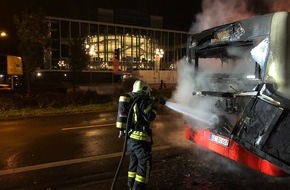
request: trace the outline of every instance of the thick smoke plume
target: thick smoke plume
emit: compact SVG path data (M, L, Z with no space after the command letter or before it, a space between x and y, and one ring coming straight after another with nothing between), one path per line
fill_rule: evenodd
M290 0L219 0L202 0L202 12L196 15L196 19L191 28L189 33L196 33L217 26L230 23L235 21L244 19L258 15L265 14L278 11L290 11ZM204 81L204 78L208 78L211 72L209 69L206 69L202 72L195 72L193 66L187 64L184 58L177 63L178 67L178 85L176 90L173 96L173 100L178 103L191 107L195 109L199 109L203 111L211 110L215 107L213 104L214 101L212 97L207 100L205 96L201 99L196 96L191 95L196 89L203 90L207 85L211 85L209 81ZM229 49L230 52L234 52L237 50ZM238 51L240 55L242 51ZM226 65L223 65L224 69L225 69ZM234 70L232 68L227 68Z
M191 33L196 33L217 26L248 18L257 15L264 14L272 12L281 11L290 11L290 0L202 0L202 12L196 15L196 22L194 22L190 30Z
M193 24L190 33L196 33L217 26L258 15L279 11L290 11L290 0L203 0L202 5L202 12L196 15L196 20ZM211 85L211 81L204 81L211 73L210 68L199 68L198 73L192 65L187 64L185 58L183 58L177 63L178 79L178 84L175 92L172 98L174 102L187 106L196 110L200 110L209 113L213 111L215 102L219 102L212 97L203 97L196 95L194 97L193 92L196 90L207 90L207 87ZM241 51L250 56L250 52L242 51L239 49L229 49L229 54L246 57L245 55L241 55ZM216 169L225 171L226 166L231 169L233 165L228 165L222 160L219 161L224 163L217 165L211 165ZM184 117L190 123L193 128L205 127L209 126L204 126L196 120L192 121L191 118ZM202 154L198 156L207 159L209 154ZM176 141L182 142L182 139L178 139L178 136L173 136ZM233 72L237 69L240 71L245 68L232 68ZM222 91L225 84L218 89ZM217 157L215 155L213 159L216 161ZM213 70L213 64L209 66ZM227 72L231 68L227 67ZM238 169L235 165L233 169Z

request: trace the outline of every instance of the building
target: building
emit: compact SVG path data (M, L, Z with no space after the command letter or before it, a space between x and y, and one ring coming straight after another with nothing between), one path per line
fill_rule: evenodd
M58 77L50 77L58 80L57 82L61 82L63 78L67 78L69 74L69 64L70 42L74 39L80 37L84 38L84 45L88 54L90 55L90 63L87 68L83 71L82 83L98 84L102 75L103 77L102 82L117 82L128 76L135 76L141 78L150 83L158 83L162 80L168 83L176 83L176 62L184 56L186 52L186 45L188 36L187 32L162 29L162 17L154 16L150 15L150 19L141 19L141 24L148 27L140 26L136 26L113 23L115 21L121 23L125 22L135 24L132 17L118 16L118 19L114 19L110 10L106 10L100 9L100 20L106 22L82 20L54 17L46 17L50 24L52 41L51 47L46 52L44 62L39 71L51 75L63 75ZM148 20L150 21L150 28L148 25Z

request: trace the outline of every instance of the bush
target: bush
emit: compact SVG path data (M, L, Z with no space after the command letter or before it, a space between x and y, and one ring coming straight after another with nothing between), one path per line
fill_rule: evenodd
M68 94L60 92L39 92L29 97L24 94L22 94L12 91L8 91L10 92L0 93L0 110L3 111L16 109L27 108L34 108L32 107L41 108L58 108L65 107L73 105L73 106L84 105L103 103L106 103L112 101L111 96L107 95L99 95L95 92L90 91L84 92L77 92Z
M3 111L14 109L15 109L16 104L15 106L15 104L16 102L14 97L10 95L12 94L8 92L3 92L5 93L1 93L0 100L0 110Z
M63 93L49 92L45 92L37 95L37 99L38 107L40 108L44 108L53 107L58 108L62 107L66 105L66 99L64 94Z
M73 106L84 105L105 103L114 101L113 102L117 103L120 96L124 94L132 91L132 87L134 83L137 79L135 78L128 78L122 83L121 87L117 89L113 95L100 95L96 93L98 92L92 91L85 91L87 92L80 91L72 93L67 93L63 91L39 91L28 97L24 92L10 91L4 91L0 93L0 110L2 111L19 109L26 108L60 108L69 106ZM164 97L168 99L172 96L173 89L168 88L164 89L153 89L152 95L156 97Z

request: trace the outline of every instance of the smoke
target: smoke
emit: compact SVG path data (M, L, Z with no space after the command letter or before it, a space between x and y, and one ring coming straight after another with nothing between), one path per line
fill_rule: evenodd
M188 64L184 58L177 63L178 69L177 67L178 84L174 93L173 92L172 101L179 104L176 104L169 102L165 105L168 107L183 114L186 120L191 123L194 122L198 122L199 124L193 126L198 127L210 127L210 123L214 124L214 122L210 119L215 117L215 103L217 100L217 98L204 96L194 95L192 94L197 90L207 90L211 88L210 81L208 81L210 73L199 70L199 72L195 72L193 65Z
M213 96L204 96L200 95L201 91L220 92L230 92L234 93L241 90L246 91L245 85L243 81L235 77L245 73L250 73L246 70L253 70L255 64L251 61L241 59L234 62L229 61L225 62L218 59L207 59L199 60L199 64L208 68L199 67L198 71L195 70L193 65L187 63L185 59L183 59L178 62L177 74L178 78L178 83L175 92L173 93L172 100L175 104L167 102L166 106L183 114L185 120L195 129L208 128L213 128L219 125L227 123L228 126L235 126L239 114L227 114L228 107L225 106L229 103L226 103L227 99ZM217 73L221 74L224 73L231 78L228 79L224 78L219 80L216 76ZM235 48L231 50L231 53L242 52L242 51ZM249 50L246 54L250 55Z
M251 16L247 11L246 9L246 5L244 1L236 0L204 0L202 3L202 13L196 15L196 21L193 25L190 31L190 32L195 33L199 32L203 30L211 28L215 26L221 25L244 18Z
M194 66L190 64L187 64L185 58L180 60L177 64L178 84L172 98L174 102L181 104L193 109L208 113L214 114L219 113L216 103L219 102L219 98L203 96L193 95L194 92L199 91L219 91L240 90L244 87L242 83L238 81L233 82L235 85L233 89L229 89L229 85L222 83L217 85L213 85L213 81L210 80L217 77L210 76L214 73L222 73L232 75L239 73L245 73L243 77L247 77L253 74L248 72L249 70L253 70L254 64L253 58L247 48L244 49L236 47L236 48L227 48L227 54L235 58L233 63L231 60L209 59L199 60L199 69L196 73ZM276 11L288 11L290 8L290 1L278 0L273 1L271 0L202 0L202 12L196 15L196 20L193 24L190 32L196 33L217 26L248 18L256 15L269 13ZM200 63L204 61L204 65Z
M184 105L189 105L192 100L192 93L195 85L193 83L195 77L194 74L194 68L193 66L189 67L188 63L187 65L185 59L181 59L177 64L177 78L178 84L176 88L175 95L174 93L173 99L177 102Z
M202 0L202 12L196 15L196 21L192 25L190 32L196 33L216 26L225 24L257 15L264 14L276 11L290 11L290 0L216 0ZM204 102L205 96L202 101L191 93L196 89L203 90L213 90L205 88L210 88L210 81L204 81L212 71L209 71L208 68L199 68L199 72L196 73L193 66L187 64L185 59L182 59L177 63L178 67L178 85L172 99L176 102L190 107L194 105L195 108L202 108L203 110L207 107L210 107L207 109L212 109L212 103L209 98ZM228 49L228 54L235 56L247 57L248 60L239 60L247 63L251 62L252 57L242 55L242 52L249 55L251 54L240 49ZM222 67L226 72L232 71L232 73L238 70L239 72L244 69L246 73L246 68L237 68L236 69L228 67L231 63ZM209 66L213 69L216 64L212 64ZM200 72L202 69L206 72ZM215 61L211 60L209 61L213 62ZM222 62L226 62L224 59ZM241 65L240 63L235 65Z
M188 107L194 107L195 109L199 109L206 112L207 108L211 109L210 108L212 104L211 99L206 98L208 97L193 96L193 91L194 93L197 89L200 90L204 87L208 85L208 82L207 82L203 80L209 77L206 77L207 73L200 70L198 71L200 72L195 72L195 69L193 65L188 64L185 59L178 60L180 61L177 64L177 76L178 84L174 93L173 94L173 101L183 105L186 105Z
M203 96L194 96L193 94L196 90L203 91L201 90L216 91L225 91L229 90L227 84L219 84L219 86L213 86L213 82L209 80L214 77L209 76L213 73L227 73L231 74L244 72L247 75L247 70L254 66L252 58L249 51L238 48L232 48L227 50L227 53L232 56L244 58L242 59L235 59L236 63L230 62L232 63L226 62L230 60L211 59L203 60L206 61L206 68L203 68L202 64L199 65L199 71L196 73L194 66L187 64L185 59L182 59L177 63L178 67L178 84L175 92L172 98L175 102L195 109L199 109L204 112L214 113L218 112L215 104L219 101L218 98ZM290 7L290 1L286 2L283 0L274 0L276 1L268 0L202 0L202 12L196 15L196 19L189 32L194 33L199 32L217 26L248 18L256 15L269 13L276 11L287 11ZM240 90L238 85L242 86L237 81L235 89ZM239 63L243 61L243 65Z
M193 95L193 92L205 90L210 90L219 91L227 90L228 85L226 82L217 87L214 87L213 82L208 79L212 78L212 73L216 73L217 68L219 73L239 73L244 72L246 75L248 67L254 66L251 54L249 49L232 48L227 50L227 54L237 58L239 57L244 59L236 59L236 64L231 63L227 65L227 60L214 59L206 60L205 59L207 67L203 69L202 64L198 65L200 70L196 71L193 65L186 62L185 57L177 62L177 87L172 97L172 101L182 105L186 106L195 110L199 110L203 113L211 113L215 114L216 108L219 101L218 98L203 96ZM248 18L257 15L264 14L276 11L290 11L290 0L203 0L202 5L202 12L196 15L196 21L192 24L191 33L196 33L217 26ZM193 118L195 117L188 118L188 112L195 113L185 108L179 108L180 106L174 106L176 109L185 110L184 119L191 124L192 127L197 128L207 128L211 126L203 124L207 122L200 123L198 119ZM232 165L227 165L228 162L223 162L222 167L223 171L226 167L229 169L240 169ZM233 126L238 118L234 118L229 124ZM181 142L178 136L174 136L176 143ZM208 158L204 153L198 157ZM237 80L237 86L235 89L240 90L239 85ZM216 160L216 155L211 158ZM243 62L243 64L239 64L238 62ZM194 115L198 117L198 113ZM208 117L208 121L210 121L210 117ZM221 167L215 169L219 170ZM234 65L238 67L233 67Z
M197 33L210 28L221 25L248 18L253 16L258 15L279 11L290 11L290 1L288 0L228 0L203 0L201 5L202 9L202 12L196 15L196 21L192 25L190 32L193 33Z

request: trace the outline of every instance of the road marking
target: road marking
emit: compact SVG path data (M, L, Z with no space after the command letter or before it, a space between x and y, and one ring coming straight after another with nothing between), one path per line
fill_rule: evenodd
M75 127L62 128L62 130L73 130L82 129L93 128L105 126L114 126L117 124L113 123L115 124L108 124L94 125L83 126Z
M4 170L0 170L0 176L19 173L32 171L50 168L56 167L69 165L87 162L100 160L103 159L107 159L111 158L120 157L122 154L122 152L118 152L116 153L106 154L104 155L94 156L82 158L73 159L61 161L54 162L41 164L29 166L21 167L17 168L13 168ZM171 148L173 146L169 146L168 145L164 146L154 147L151 149L154 151L159 151Z

